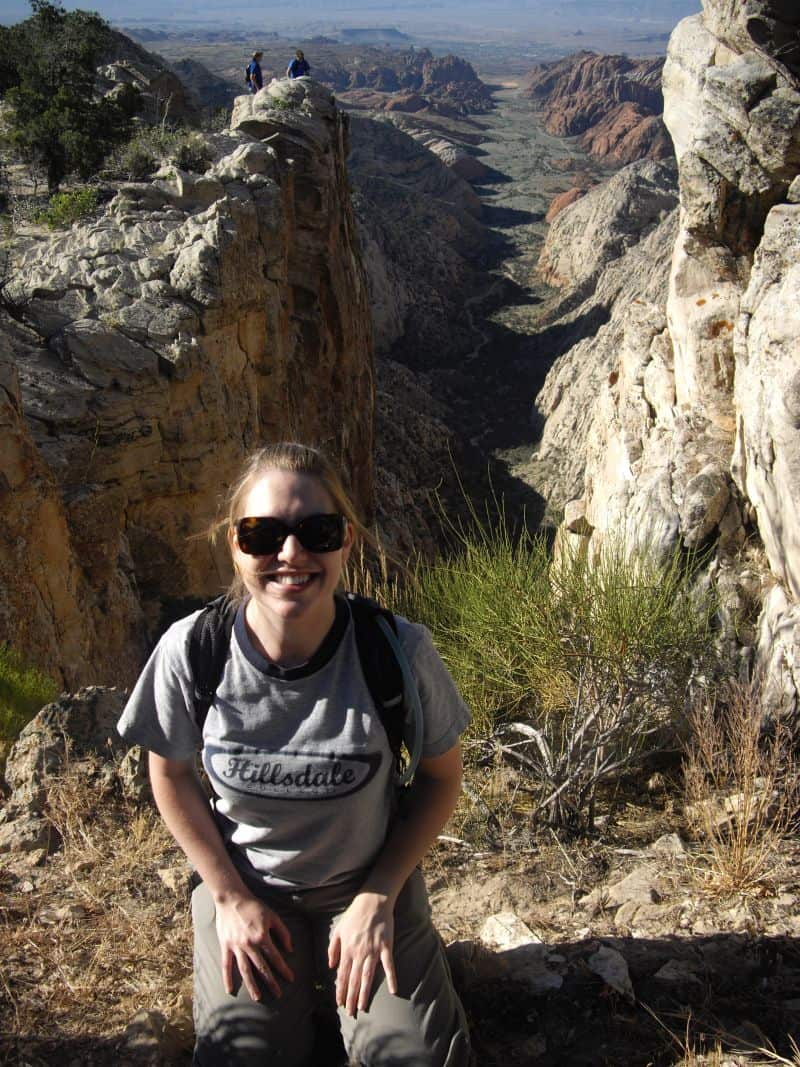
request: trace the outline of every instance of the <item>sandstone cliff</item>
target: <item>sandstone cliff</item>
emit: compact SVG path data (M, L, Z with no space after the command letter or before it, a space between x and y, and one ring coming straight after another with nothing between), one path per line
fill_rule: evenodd
M167 168L153 184L124 185L99 217L55 238L29 242L18 254L16 296L24 300L26 325L2 322L1 492L9 502L0 511L0 637L69 684L131 681L158 621L186 599L219 592L228 577L224 550L213 556L205 540L194 538L214 516L217 495L245 452L266 440L289 436L323 443L353 474L355 495L365 511L371 511L373 378L369 308L346 175L347 121L320 85L282 82L236 102L231 132L212 138L213 165L202 176Z
M622 55L601 55L584 51L553 62L538 65L526 77L522 91L542 108L545 128L560 137L581 135L581 144L589 153L620 165L642 158L662 159L672 155L672 147L660 117L663 104L660 84L662 63L660 59L635 60Z
M704 0L704 13L684 20L673 33L664 72L665 120L673 138L679 167L680 219L669 272L667 302L647 300L630 310L615 352L600 343L584 355L594 363L598 392L582 410L589 425L581 497L567 508L567 529L594 542L615 530L668 549L675 544L715 548L713 568L723 593L723 612L736 622L744 659L767 667L772 706L797 712L800 683L800 463L798 265L800 258L800 14L773 0ZM564 363L553 368L548 412L555 428L560 419L552 398ZM539 460L552 465L560 453L545 444Z
M645 160L624 168L606 182L590 190L572 205L567 204L558 212L549 229L539 258L539 272L548 284L556 286L575 286L596 275L608 263L619 258L629 248L641 241L677 204L676 174L673 165Z
M620 348L641 307L648 305L662 306L667 298L669 265L677 230L677 200L674 167L645 160L621 170L606 183L596 187L559 213L548 233L539 264L549 283L563 286L563 295L536 341L543 356L555 362L536 400L535 423L541 427L541 439L530 465L520 472L548 502L548 515L557 517L568 501L582 493L587 462L587 438L594 416L594 402L604 385L617 374Z

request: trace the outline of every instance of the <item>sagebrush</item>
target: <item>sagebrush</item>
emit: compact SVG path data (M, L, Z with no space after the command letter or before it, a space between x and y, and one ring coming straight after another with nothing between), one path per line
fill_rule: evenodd
M98 202L96 190L90 186L84 186L55 194L50 198L46 207L37 214L36 221L46 224L49 228L54 229L69 227L74 223L93 214L96 210Z
M171 128L164 125L140 126L129 141L117 148L105 161L103 172L107 177L134 181L144 181L152 177L162 164L173 164L183 170L200 173L207 169L211 161L209 147L201 134L181 127Z

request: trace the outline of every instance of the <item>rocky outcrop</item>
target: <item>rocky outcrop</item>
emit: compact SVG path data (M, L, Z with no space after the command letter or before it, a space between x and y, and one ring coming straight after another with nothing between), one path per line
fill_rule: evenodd
M413 85L408 87L416 89L424 95L444 100L463 114L473 113L490 110L493 105L490 90L478 77L470 63L452 54L436 58L429 53L424 58L421 67L421 81L419 86ZM422 54L418 53L418 62Z
M606 182L591 189L567 210L559 211L548 231L539 261L539 271L548 285L575 286L596 275L609 263L618 258L629 248L638 243L677 206L676 174L673 165L642 160L623 169Z
M457 122L449 122L445 133L437 121L442 114L442 107L416 94L385 95L366 90L356 90L341 95L338 100L349 109L362 110L377 118L383 116L375 113L384 113L389 121L425 146L460 177L470 182L481 182L489 176L490 171L478 156L478 149L472 147L472 139L477 135L471 130L465 137ZM475 210L479 207L477 195L474 199Z
M621 166L640 159L669 159L673 154L672 143L662 120L659 116L650 114L639 105L627 102L620 104L584 133L580 141L581 147L589 154Z
M535 421L542 429L539 443L530 463L518 471L548 502L548 517L557 522L569 501L581 496L586 486L595 452L588 442L596 418L597 398L618 384L620 353L638 344L651 328L649 320L641 321L643 308L653 306L663 308L668 292L669 265L677 230L677 209L673 210L620 258L610 261L584 276L581 284L567 290L559 313L539 336L543 354L555 361L536 400ZM581 534L587 531L584 506L575 525ZM564 217L583 204L590 194L563 212ZM661 387L669 394L668 380ZM648 408L642 404L645 418Z
M124 185L101 216L53 239L30 242L17 258L17 277L28 326L5 330L3 444L4 493L26 494L0 512L0 568L16 580L0 587L0 638L67 682L130 682L159 620L190 597L206 597L223 588L229 572L224 550L213 554L199 535L214 516L219 495L245 453L266 440L290 436L320 442L352 473L354 494L367 515L371 514L373 374L368 299L345 171L348 123L321 85L283 82L236 102L232 131L209 142L214 164L202 176L167 167L154 183ZM31 631L39 636L32 648L18 641Z
M545 222L549 224L553 222L558 215L566 208L570 206L586 194L587 189L579 186L576 186L554 197L549 206L545 216Z
M797 304L800 229L800 89L793 71L791 41L800 21L779 3L740 4L731 0L705 0L703 14L684 20L673 33L664 72L665 120L674 140L679 169L681 217L670 269L668 298L632 308L613 365L604 346L598 344L595 357L605 372L589 421L579 537L598 541L612 532L648 539L666 551L678 544L715 548L714 569L733 602L762 601L762 620L741 655L766 667L770 707L796 713L798 706L797 654L800 589L800 544L797 533L800 510L800 410L796 401L800 328ZM564 366L555 369L548 390L551 397ZM785 45L770 52L780 37Z
M659 118L663 104L660 85L663 61L659 59L634 60L621 55L602 55L584 51L553 62L538 65L526 76L522 91L542 108L545 128L557 136L582 135L581 145L591 154L621 164L644 158L657 159L667 158L673 149Z
M12 320L0 317L0 633L33 662L46 665L51 674L60 662L84 664L88 670L102 670L104 642L87 607L91 597L84 573L72 551L67 510L54 475L37 448L24 416L18 374L12 352L36 351L36 338Z
M172 63L170 67L199 104L207 110L212 111L216 109L230 107L236 91L241 91L241 86L237 86L235 92L228 81L212 73L203 63L191 58L186 58Z
M45 813L48 786L69 768L79 773L86 782L94 781L99 791L114 789L131 800L138 800L149 794L145 754L137 747L132 748L120 738L115 727L126 702L123 690L90 687L46 705L23 729L11 750L5 768L5 781L11 792L0 811L0 853L54 851L59 845L57 834Z

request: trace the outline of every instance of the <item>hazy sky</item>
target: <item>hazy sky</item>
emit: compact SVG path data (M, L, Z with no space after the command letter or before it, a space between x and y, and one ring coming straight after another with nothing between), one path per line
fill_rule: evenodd
M493 35L499 31L514 28L532 33L546 25L570 24L588 29L602 23L624 23L630 29L640 26L645 33L671 29L682 17L700 10L700 0L337 0L307 0L301 5L288 5L281 0L172 0L167 5L161 0L89 0L81 2L66 1L64 6L69 9L79 7L96 11L116 25L188 23L194 21L221 27L255 26L300 27L306 24L340 26L396 26L409 32L442 27L455 31L459 26L484 27ZM31 13L27 0L0 0L0 22L16 22Z

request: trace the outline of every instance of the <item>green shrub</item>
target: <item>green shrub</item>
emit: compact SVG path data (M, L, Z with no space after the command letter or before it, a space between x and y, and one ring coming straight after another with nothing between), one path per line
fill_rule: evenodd
M684 713L687 686L708 667L713 648L713 603L694 591L689 568L678 553L664 563L645 550L631 553L609 543L591 563L584 554L564 552L553 558L543 538L513 537L503 525L495 529L480 528L462 537L459 550L447 559L418 565L416 579L394 598L393 607L429 625L436 644L473 714L470 737L489 744L517 767L536 796L535 813L555 826L591 827L598 785L635 769L647 751L671 738Z
M0 753L12 744L22 729L44 705L55 698L59 690L56 682L35 668L26 667L18 654L6 646L0 645Z
M70 191L59 193L51 197L46 208L38 214L37 221L45 223L52 229L71 226L75 222L92 214L97 208L97 194L95 188L84 186Z
M163 163L173 163L180 169L202 174L211 162L207 143L201 134L180 128L172 129L159 125L140 127L132 138L125 144L117 148L106 160L103 173L109 177L135 181L144 181L152 177Z
M196 173L204 173L211 163L208 146L203 137L197 133L187 132L179 132L175 147L170 158L177 166L184 170Z

